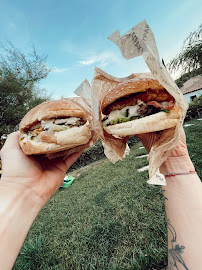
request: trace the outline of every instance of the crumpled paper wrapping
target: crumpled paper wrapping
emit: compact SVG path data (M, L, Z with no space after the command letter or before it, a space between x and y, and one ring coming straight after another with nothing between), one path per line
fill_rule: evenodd
M98 137L98 136L94 130L93 129L92 114L90 105L90 101L87 96L84 98L77 96L79 97L63 98L63 100L69 99L67 100L72 100L79 104L81 106L82 106L89 118L89 123L91 127L92 131L92 137L90 141L87 144L78 146L73 148L58 152L45 155L50 159L56 158L61 156L65 159L66 158L73 153L76 152L83 150L91 146L97 141ZM84 81L84 85L82 85L82 89L84 92L87 88L89 92L89 85L88 81ZM85 89L85 85L87 85L86 87Z
M100 90L107 89L106 87L101 87L100 84L101 82L102 86L104 82L99 80L93 80L94 86L90 85L86 78L82 83L74 92L76 94L81 97L87 102L91 103L92 118L93 124L93 129L97 135L97 136L101 138L104 149L105 154L110 160L110 161L114 163L121 159L122 159L126 156L125 155L129 154L129 148L126 143L128 139L128 137L124 138L116 138L113 136L107 133L103 130L101 119L102 119L100 108ZM106 79L107 83L111 84L111 80ZM89 93L91 93L91 97L89 100ZM107 75L108 74L103 71L102 72ZM95 70L100 70L97 68L95 68ZM114 82L117 84L120 82ZM95 88L97 84L98 88Z
M129 59L142 55L147 65L151 72L151 75L147 74L131 74L130 76L123 78L117 78L110 75L96 67L91 87L91 104L93 123L93 127L98 136L102 139L106 155L111 161L115 162L118 160L123 158L128 152L126 144L128 138L116 138L106 133L102 128L100 103L107 92L118 84L122 82L136 77L147 76L151 76L157 79L164 87L176 100L176 104L180 107L182 114L176 127L162 131L159 140L152 147L148 157L149 163L149 179L147 182L151 184L162 185L166 185L165 177L159 172L159 168L169 155L172 149L176 147L180 136L180 132L188 106L181 92L160 60L154 36L145 20L134 27L124 35L120 36L120 32L117 30L108 38L119 47L124 58ZM85 94L90 90L90 84L87 92L86 90L81 91L82 87L76 93L80 95Z

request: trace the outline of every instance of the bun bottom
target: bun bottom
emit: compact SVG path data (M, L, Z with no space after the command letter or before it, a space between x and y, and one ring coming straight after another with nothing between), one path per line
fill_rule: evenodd
M170 113L162 112L161 112L135 120L104 127L105 131L109 134L124 137L131 135L146 133L151 132L159 131L170 128L176 126L180 118L181 113L179 107L175 106L173 110L172 109Z
M67 157L72 154L76 152L82 151L87 148L91 146L91 141L90 141L86 144L85 144L77 146L74 147L66 150L53 153L49 154L48 154L45 156L49 158L47 159L53 159L58 157L62 157L62 156L66 158Z
M28 134L22 134L21 136L22 140L19 141L20 146L25 154L28 155L50 154L73 148L78 146L87 144L91 139L92 138L92 134L90 128L88 124L83 125L85 126L75 127L71 128L67 130L53 133L52 137L52 141L50 141L50 133L48 137L48 142L42 140L42 138L47 136L38 136L38 138L34 140L30 140L27 135Z

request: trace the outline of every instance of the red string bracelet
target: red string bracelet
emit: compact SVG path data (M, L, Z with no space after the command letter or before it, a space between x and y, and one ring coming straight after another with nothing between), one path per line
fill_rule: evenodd
M186 172L174 173L169 173L164 176L166 177L170 177L178 175L186 175L196 173L196 171L188 171L190 172Z

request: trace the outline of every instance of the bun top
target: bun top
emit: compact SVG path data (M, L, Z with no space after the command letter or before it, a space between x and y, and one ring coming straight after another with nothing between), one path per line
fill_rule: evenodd
M103 99L101 103L101 109L103 113L105 109L105 108L116 100L128 95L133 94L140 92L145 92L150 89L155 90L165 90L165 89L158 81L158 80L151 78L137 78L136 76L136 78L129 80L119 84L113 89L108 91L108 92Z
M21 133L22 132L27 129L28 129L33 125L43 120L60 117L70 117L72 116L81 118L85 120L89 120L89 113L78 103L77 102L70 99L61 99L63 100L48 101L40 104L32 109L24 116L19 125L19 129Z

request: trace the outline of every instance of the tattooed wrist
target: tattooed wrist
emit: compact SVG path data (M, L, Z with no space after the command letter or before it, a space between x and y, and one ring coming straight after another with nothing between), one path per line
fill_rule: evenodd
M171 224L169 220L167 220L168 232L169 233L171 234L171 248L168 249L168 269L171 270L175 270L179 269L180 266L183 266L185 270L189 270L183 258L183 254L185 247L185 246L179 244L177 240L177 234L174 228Z

